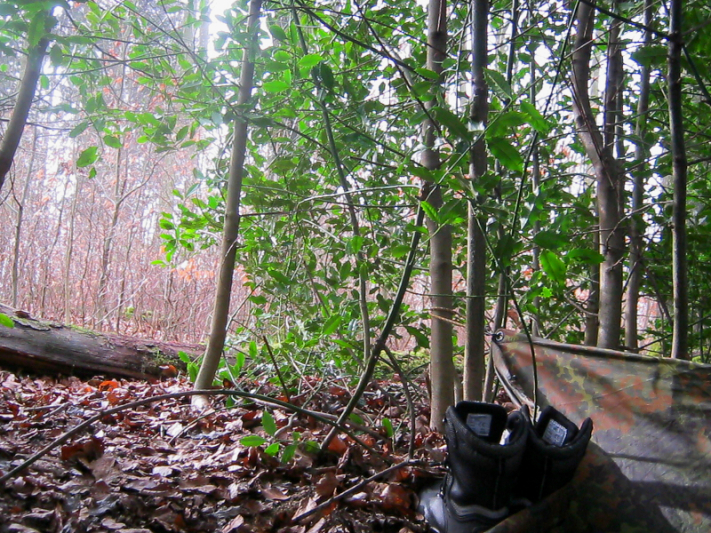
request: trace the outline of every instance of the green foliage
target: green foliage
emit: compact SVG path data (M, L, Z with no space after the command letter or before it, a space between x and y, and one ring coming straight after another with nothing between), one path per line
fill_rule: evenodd
M444 204L437 210L428 202L420 203L430 220L454 225L455 266L466 273L465 221L470 202L482 215L491 250L486 307L493 307L497 294L497 269L506 268L524 311L541 316L544 335L579 342L584 318L580 310L591 287L590 270L603 261L591 238L596 229L594 183L570 116L572 98L564 80L570 73L568 30L569 6L531 5L523 11L510 74L508 47L490 44L486 81L490 89L488 125L471 123L471 52L466 35L469 5L453 3L449 19L450 45L441 77L426 67L426 13L422 3L395 1L357 6L348 2L293 6L275 2L264 11L252 102L237 106L239 66L246 43L246 2L240 1L214 18L212 51L192 45L205 17L197 2L135 5L125 1L106 11L93 2L72 6L57 2L11 2L0 5L0 53L18 56L18 34L32 43L46 33L51 37L50 63L77 97L69 101L48 100L48 111L77 116L68 137L83 142L75 166L93 178L131 143L151 146L157 154L179 151L194 155L196 166L167 187L175 207L161 210L157 228L166 256L154 262L167 268L219 242L225 219L225 179L228 175L232 128L238 117L249 121L236 275L250 293L229 340L236 359L219 367L218 379L230 379L256 364L274 370L261 339L265 334L289 379L297 365L304 372L353 374L361 367L364 335L374 338L387 317L409 248L421 179L441 184ZM667 44L659 41L644 49L626 28L622 36L635 63L653 68L649 129L643 140L634 137L631 113L637 106L637 67L629 63L625 99L625 167L630 176L641 163L632 159L632 143L644 143L650 154L646 193L651 209L634 215L648 224L643 293L654 300L667 300L670 293L669 189L662 176L671 174L663 71ZM710 314L707 241L710 230L707 131L709 104L691 88L685 93L684 108L689 125L689 156L693 161L690 192L690 288L698 320ZM426 305L413 296L401 310L396 334L410 337L415 349L429 348ZM698 68L711 62L710 32L694 32L687 44L697 72L685 61L684 86L711 85L708 69ZM437 123L441 168L429 171L420 165L422 125L431 118ZM511 4L494 1L490 29L498 44L508 42ZM468 174L471 144L481 138L487 146L489 171L474 182ZM54 4L78 14L75 26L62 26L46 14ZM707 7L697 0L687 7L689 28L708 19ZM692 337L699 354L711 353L711 329L702 326ZM338 172L342 171L351 190L360 234L356 236ZM108 63L96 50L98 34L121 55ZM364 295L371 318L370 331L364 332L359 302ZM417 257L418 275L429 268L424 238ZM596 25L604 48L610 19L599 14ZM533 140L539 160L540 185L533 187ZM626 16L639 17L643 3L624 4ZM461 282L454 299L463 314L465 301ZM367 295L359 294L359 275L367 278ZM192 379L198 364L186 361ZM329 116L330 132L323 117L324 107ZM534 249L541 264L534 270Z
M1 325L8 328L14 328L14 322L11 317L3 313L0 313L0 325Z

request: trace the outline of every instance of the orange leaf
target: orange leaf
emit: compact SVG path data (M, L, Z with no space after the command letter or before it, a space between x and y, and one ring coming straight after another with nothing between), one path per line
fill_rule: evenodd
M178 374L177 368L174 365L168 364L159 366L161 377L170 378L175 378Z
M117 381L113 380L107 380L102 382L99 386L99 390L102 391L109 391L114 390L114 389L119 387L120 385Z
M339 437L335 437L329 442L328 450L337 454L341 455L347 451L348 447L346 443Z
M383 509L388 510L392 510L397 509L401 511L404 511L410 508L411 502L410 493L400 485L396 484L388 484L382 492L381 495L381 500Z

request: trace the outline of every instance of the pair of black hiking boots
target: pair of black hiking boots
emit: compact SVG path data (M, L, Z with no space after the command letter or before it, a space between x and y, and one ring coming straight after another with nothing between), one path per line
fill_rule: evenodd
M578 427L554 408L546 407L535 424L531 423L530 415L526 407L507 415L504 407L494 404L464 401L448 408L445 418L445 436L448 452L448 473L443 480L423 490L420 495L420 509L435 533L475 533L488 530L511 514L539 501L569 483L585 453L592 431L592 421L588 418Z

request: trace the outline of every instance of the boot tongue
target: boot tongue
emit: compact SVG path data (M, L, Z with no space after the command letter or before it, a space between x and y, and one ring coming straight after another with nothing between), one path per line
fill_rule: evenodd
M573 440L579 430L575 425L556 410L552 408L547 408L542 414L537 425L537 432L541 439L548 444L561 447Z
M466 426L479 437L485 439L491 439L492 423L493 417L491 414L483 413L468 413L466 419Z
M479 402L463 401L454 406L452 414L458 422L458 426L474 437L484 441L488 443L499 444L503 432L507 422L507 414L504 408L499 405Z
M560 447L570 440L568 437L568 431L565 427L554 420L550 420L543 433L542 438L546 443Z

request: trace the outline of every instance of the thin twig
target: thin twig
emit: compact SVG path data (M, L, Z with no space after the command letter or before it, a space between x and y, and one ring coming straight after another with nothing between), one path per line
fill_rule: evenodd
M268 340L264 334L262 337L266 346L279 380L281 384L283 391L288 402L290 403L291 401L287 386L274 355Z
M403 390L408 408L410 423L410 439L408 449L408 457L411 461L414 455L416 421L416 419L414 404L410 391L410 381L405 374L391 350L385 345L384 350L388 356L391 364L398 374L403 385Z

